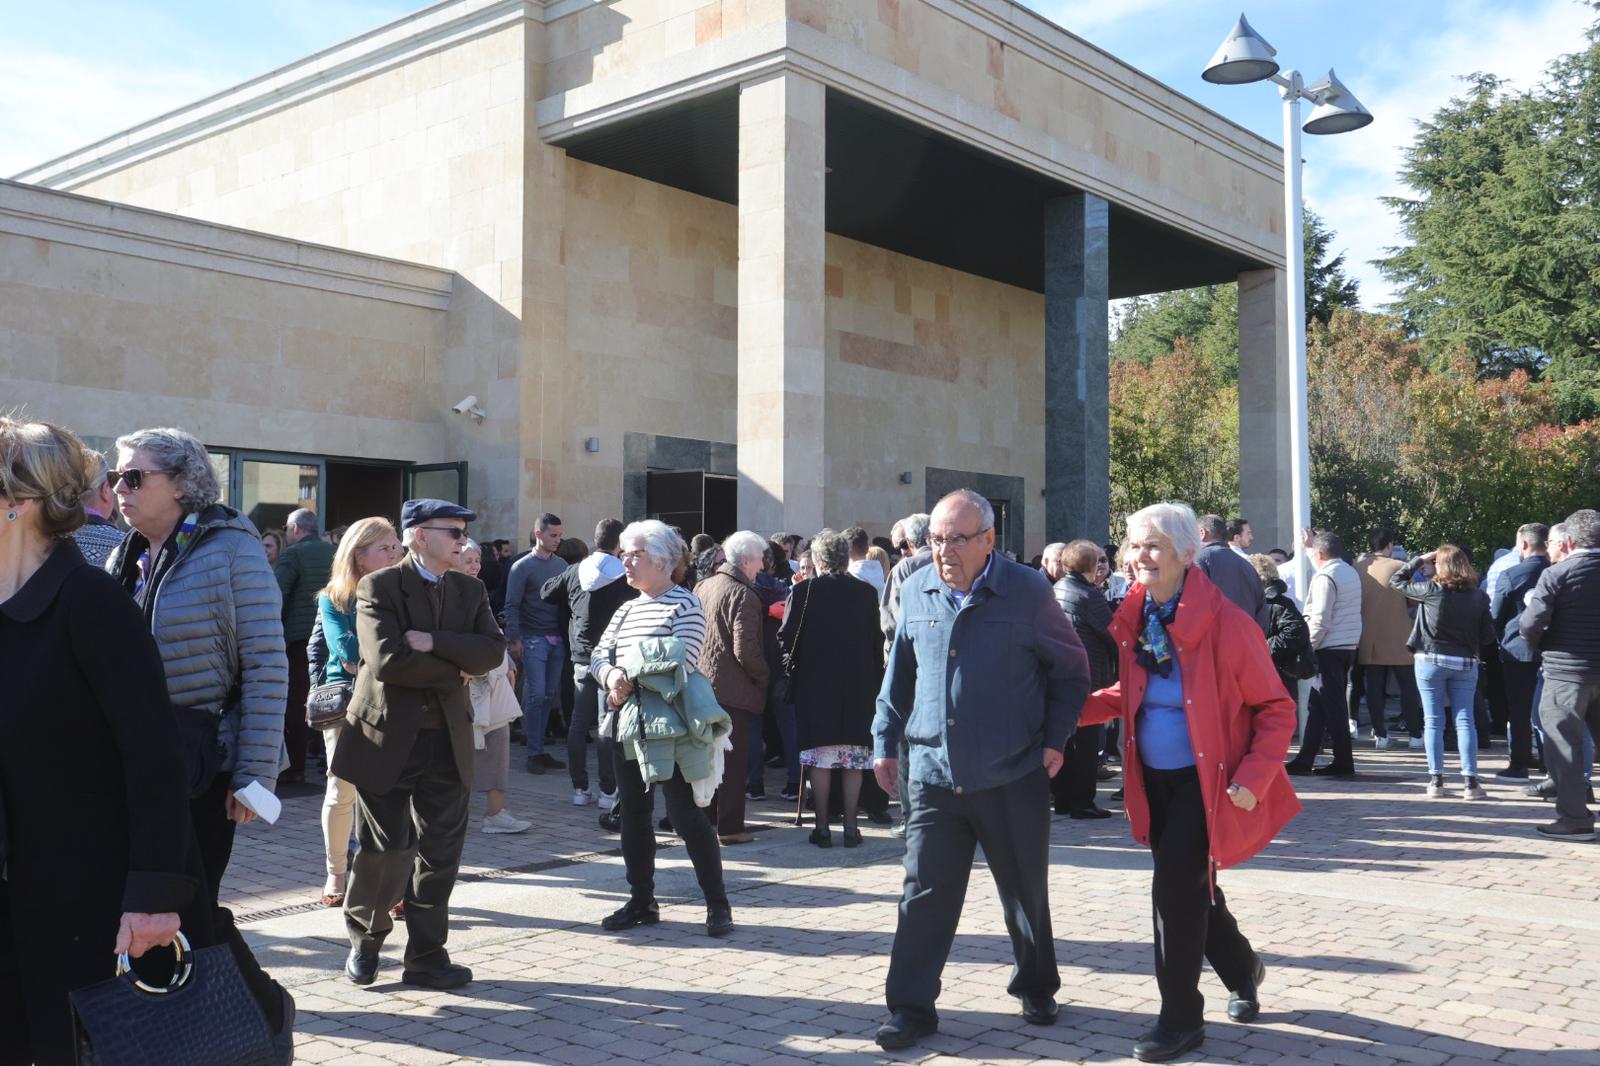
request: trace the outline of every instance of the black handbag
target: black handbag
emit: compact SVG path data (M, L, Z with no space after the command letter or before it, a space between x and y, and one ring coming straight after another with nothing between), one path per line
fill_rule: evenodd
M353 684L348 680L323 683L312 687L306 703L306 718L308 726L318 730L343 724L353 693Z
M795 704L796 696L798 667L797 652L810 599L813 590L807 588L800 618L797 623L794 638L789 650L783 652L780 657L784 676L779 689L779 703L790 705Z
M133 972L126 954L118 958L118 975L69 994L78 1066L278 1066L292 1061L292 1036L275 1040L263 1011L250 993L228 944L192 951L181 933L174 945L177 960L168 986L149 986Z

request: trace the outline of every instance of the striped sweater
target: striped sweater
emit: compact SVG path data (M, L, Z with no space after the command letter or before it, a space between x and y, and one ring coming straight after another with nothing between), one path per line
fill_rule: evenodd
M644 639L654 637L675 637L684 644L687 661L692 664L698 660L706 635L705 615L700 600L688 589L675 585L656 597L640 596L623 604L613 616L593 651L589 668L604 690L606 686L606 674L613 668L612 664L628 654ZM600 736L615 737L616 713L608 704L603 704L598 730Z

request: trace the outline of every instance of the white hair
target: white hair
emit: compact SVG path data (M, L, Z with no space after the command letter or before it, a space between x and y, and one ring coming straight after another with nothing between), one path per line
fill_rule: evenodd
M1066 550L1067 546L1065 542L1055 542L1046 545L1041 553L1044 558L1050 558L1053 554L1058 555Z
M401 534L401 540L402 546L409 550L413 547L415 541L416 527L406 527Z
M909 516L903 520L903 534L906 541L916 548L927 547L931 517L928 513L917 513Z
M995 526L995 517L993 507L989 500L974 490L963 488L950 492L939 501L939 505L955 500L959 500L976 509L980 517L979 532L991 529Z
M1163 502L1146 507L1130 515L1126 524L1128 538L1138 540L1138 531L1147 528L1166 538L1184 563L1191 563L1198 553L1201 542L1199 525L1194 510L1182 502Z
M463 557L469 552L477 552L481 558L483 554L482 546L477 542L469 537L463 539L462 543L461 554Z
M658 520L651 519L632 522L622 530L619 542L624 549L631 543L639 544L647 556L670 573L677 564L681 554L679 537L669 526Z
M747 530L742 530L732 534L722 542L722 550L727 561L737 566L749 559L754 558L758 560L763 559L767 546L767 541L757 533Z
M223 492L211 464L209 453L197 438L183 430L169 427L142 429L118 438L115 443L118 450L130 452L144 451L157 468L177 479L183 490L179 503L184 512L197 512L218 502Z

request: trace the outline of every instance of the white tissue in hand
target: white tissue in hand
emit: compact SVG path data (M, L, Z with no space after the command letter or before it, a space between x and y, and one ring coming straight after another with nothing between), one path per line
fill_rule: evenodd
M270 824L275 824L282 811L282 803L272 792L268 790L258 781L253 780L246 788L235 792L234 798L257 816Z

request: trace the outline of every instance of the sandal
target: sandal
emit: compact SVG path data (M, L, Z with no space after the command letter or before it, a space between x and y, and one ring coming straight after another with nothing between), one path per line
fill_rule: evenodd
M342 907L345 896L345 885L346 877L342 875L329 875L325 883L324 889L320 899L321 905L326 908Z

